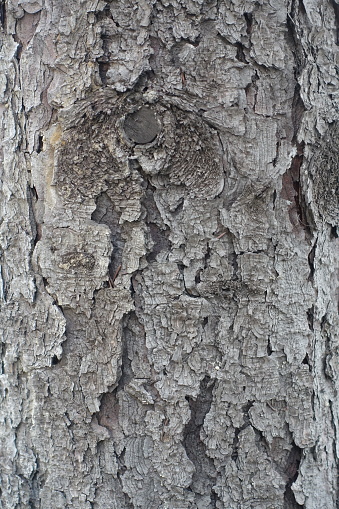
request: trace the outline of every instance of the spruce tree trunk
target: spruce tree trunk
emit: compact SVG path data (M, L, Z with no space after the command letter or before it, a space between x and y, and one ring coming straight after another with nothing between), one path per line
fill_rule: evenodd
M1 351L0 460L2 509L334 509L338 507L339 427L338 376L339 342L335 337L336 187L339 147L337 54L339 11L337 0L115 0L109 1L9 0L1 2L0 89L3 139L0 242L1 252Z

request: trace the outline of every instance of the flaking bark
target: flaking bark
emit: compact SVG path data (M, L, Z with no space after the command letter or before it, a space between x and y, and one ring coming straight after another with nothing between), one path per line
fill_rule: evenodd
M1 40L0 85L2 148L0 250L1 363L0 386L0 508L7 509L335 509L338 505L339 444L338 367L339 346L336 331L335 289L337 229L338 117L337 88L338 0L272 0L268 2L245 0L114 0L110 1L10 0L0 3Z

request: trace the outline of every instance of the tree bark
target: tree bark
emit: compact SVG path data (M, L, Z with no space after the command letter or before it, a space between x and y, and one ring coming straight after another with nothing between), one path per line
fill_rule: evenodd
M337 58L339 7L337 0L227 0L113 0L109 1L9 0L1 2L0 19L2 23L0 92L2 121L1 259L0 286L2 342L1 352L0 460L2 509L331 509L338 508L339 429L337 316L335 307L337 180L339 131Z

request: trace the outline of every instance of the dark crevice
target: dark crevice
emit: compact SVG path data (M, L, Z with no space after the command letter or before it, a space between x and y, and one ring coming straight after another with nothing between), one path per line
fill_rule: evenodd
M99 76L103 85L106 86L107 84L107 73L109 69L110 66L108 62L100 60L97 60L99 67Z
M117 476L117 477L121 486L124 497L125 498L124 503L124 507L127 509L134 509L134 506L128 494L123 490L123 486L122 477L125 472L126 472L127 468L125 462L125 454L126 450L125 447L119 456L117 456L118 467Z
M267 349L267 355L270 356L272 355L273 351L270 339L268 336Z
M311 212L307 208L300 181L300 172L304 157L304 142L302 142L297 144L297 153L292 160L291 167L283 174L281 197L286 200L292 202L288 210L291 223L294 227L300 225L304 231L307 239L312 239L313 221L310 217Z
M330 238L331 240L339 238L338 237L338 226L334 225L336 226L332 226L330 232Z
M204 269L206 269L208 267L208 263L210 259L211 255L211 249L209 245L207 245L207 249L204 257Z
M1 0L0 3L0 24L2 28L5 28L6 22L6 4L5 0Z
M43 151L43 136L41 134L38 136L38 140L36 152L39 154L40 153Z
M57 365L60 361L62 359L60 359L55 355L54 355L51 360L51 365L53 366Z
M236 462L238 458L239 439L239 435L241 430L241 428L235 428L235 432L232 445L232 450L231 457L234 462Z
M212 487L211 496L211 507L214 509L216 509L222 507L222 502L220 498L216 492L215 492Z
M125 456L126 450L125 447L117 458L119 472L118 473L118 477L120 474L120 476L126 472L127 468L125 464Z
M270 451L270 446L267 440L262 431L251 424L253 429L255 433L256 439L256 444L259 450L264 450L267 455L269 455Z
M181 198L176 208L172 211L171 212L174 217L178 215L183 209L184 203L184 198Z
M32 245L32 252L34 248L38 239L37 238L37 224L35 216L35 205L38 200L38 195L35 187L33 186L34 187L27 186L27 200L29 208L29 218L31 227Z
M273 209L274 211L275 207L277 196L277 192L275 189L273 192L272 199L273 205Z
M19 64L21 58L23 47L22 43L20 42L16 36L14 36L14 39L18 44L15 54L15 57Z
M294 198L299 219L302 225L306 226L301 202L302 200L300 182L300 169L302 165L304 156L304 142L297 144L297 155L293 158L292 163L290 169L290 174L292 178L293 185L295 192Z
M106 3L105 7L100 11L97 11L96 13L96 17L97 21L101 21L108 18L111 19L113 19L109 4L110 3Z
M297 144L297 136L302 120L304 114L306 110L306 108L300 94L301 87L297 82L295 86L293 101L292 104L292 116L293 130L294 128L293 134L292 143Z
M182 276L182 281L184 286L185 292L189 297L196 298L200 297L200 295L198 291L194 288L191 289L186 286L185 277L185 265L181 263L177 263L177 266L179 271ZM192 293L193 291L197 293Z
M239 273L238 254L234 252L229 255L230 262L232 267L233 267L233 271L232 280L234 281L238 281L239 279Z
M292 143L296 144L297 153L293 160L290 168L283 177L283 186L285 183L285 191L290 195L288 199L296 205L289 206L289 214L291 223L295 227L300 224L304 230L306 238L310 240L312 236L312 215L311 211L307 206L301 185L300 171L304 158L304 142L298 142L298 135L304 114L306 110L304 103L301 96L301 88L298 81L304 67L306 59L305 53L301 43L302 37L302 26L308 27L308 19L302 0L292 0L290 11L287 16L287 25L295 61L295 69L294 73L295 81L295 86L293 99L292 103L291 114L293 129Z
M134 334L132 322L137 321L135 313L131 312L125 317L122 334L122 350L121 369L121 373L116 390L118 392L122 390L134 377L132 366L132 355L130 355L130 343L133 342L133 338Z
M7 348L6 343L2 342L0 344L0 351L1 367L0 374L5 374L4 360L4 356L5 358Z
M272 162L274 167L276 167L278 161L280 148L281 144L281 140L279 138L276 143L276 155Z
M236 462L238 458L239 440L239 435L241 431L242 431L250 425L251 425L250 421L249 412L250 408L254 405L254 401L248 401L248 403L242 407L243 417L244 424L238 428L235 428L235 431L232 446L232 450L231 457L234 462ZM243 390L246 390L246 387L244 385Z
M337 0L330 0L333 8L334 10L335 19L336 29L336 35L335 42L336 40L336 45L339 45L339 4L335 1Z
M308 256L308 262L310 270L310 273L308 279L309 281L313 282L314 278L315 268L314 263L317 245L317 238Z
M99 424L107 428L113 436L117 429L119 429L119 411L120 407L118 394L128 385L135 376L133 368L136 370L136 375L139 375L138 368L147 371L147 366L145 369L145 356L143 351L145 340L143 328L138 319L135 312L133 311L125 316L123 321L122 336L122 344L120 374L116 384L111 392L107 392L101 397L100 408L96 415ZM124 461L124 450L118 457L119 473L121 476L126 469ZM142 378L146 378L145 373Z
M237 50L236 57L238 61L248 64L248 62L246 59L244 51L244 47L243 44L239 43L236 43Z
M308 22L306 13L302 2L298 0L292 0L290 12L287 14L287 18L286 22L288 30L292 43L292 52L293 50L296 65L295 68L295 74L296 82L298 77L301 73L305 63L306 57L301 41L303 35L299 26L304 27L308 27ZM300 22L296 22L297 18L301 18Z
M196 399L186 395L186 400L188 401L191 413L191 417L184 430L183 437L183 445L186 451L187 456L192 462L195 467L195 471L191 482L190 489L199 496L209 493L211 498L211 503L216 500L216 495L213 490L216 477L216 472L213 460L206 455L206 446L201 439L200 434L206 415L210 410L213 398L213 389L216 381L211 379L208 375L204 377L200 384L200 391Z
M245 20L247 25L246 32L249 36L250 34L251 36L253 24L253 14L249 12L245 12L244 15Z
M32 237L34 237L33 242L33 250L36 245L38 241L42 239L42 225L36 221L36 205L38 201L39 197L35 186L32 186L29 190L28 198L28 202L30 206L30 216L32 231Z
M284 496L284 509L301 509L305 507L297 503L293 492L291 487L298 477L299 473L299 468L302 456L302 450L293 441L291 450L287 459L285 467L284 472L287 477L287 479Z
M171 248L171 243L169 239L169 229L164 223L154 198L154 194L155 188L147 181L147 188L142 200L142 205L146 213L146 217L145 221L148 227L149 235L153 245L151 251L147 254L146 259L150 263L156 260L157 255L162 251L169 252Z
M33 472L29 481L29 487L30 491L29 498L29 507L32 509L36 509L40 508L40 492L43 487L45 483L45 478L42 474L40 470L40 463L39 458L35 453L35 460L36 466Z
M109 44L112 38L110 34L105 32L105 27L103 24L102 28L102 32L100 35L102 42L102 46L103 54L96 60L98 64L99 68L99 76L104 87L107 85L107 73L110 66L109 61L110 63L111 53L109 48ZM103 10L96 13L96 17L98 22L103 21L108 18L114 21L111 12L110 8L107 3Z
M118 425L119 406L119 402L117 396L117 389L115 389L111 392L104 393L101 398L100 405L100 409L96 415L97 420L100 425L108 429L111 434Z
M303 509L306 507L303 505L301 505L296 502L295 496L290 486L286 486L284 494L284 509Z
M307 310L307 316L309 329L313 332L314 330L314 304L312 307Z
M43 285L47 292L48 293L47 289L48 285L48 279L44 277L42 277Z
M197 284L201 283L201 274L208 266L209 261L211 256L211 249L209 245L207 243L207 247L203 262L204 263L203 268L201 268L196 272L195 279L195 283Z
M302 364L307 365L308 367L310 372L312 372L312 368L309 357L309 356L307 352L302 362Z
M195 47L198 47L200 43L201 39L200 33L196 38L195 40L187 39L189 38L183 38L182 36L181 41L182 41L191 45Z
M200 278L202 270L203 269L199 269L196 273L195 278L195 282L197 286L200 282L201 284L201 276Z
M329 400L329 405L331 413L331 424L333 431L334 435L334 439L332 440L333 456L335 458L337 473L337 487L336 485L337 496L336 507L339 509L339 459L336 448L337 448L338 436L337 418L337 414L333 404L333 400Z

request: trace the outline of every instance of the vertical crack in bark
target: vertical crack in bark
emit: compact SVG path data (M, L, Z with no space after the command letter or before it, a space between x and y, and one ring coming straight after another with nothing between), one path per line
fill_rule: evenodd
M303 142L297 145L297 155L293 158L292 163L290 169L290 174L292 181L293 187L295 191L294 195L294 199L299 220L301 225L307 227L304 220L304 216L301 203L302 199L300 183L300 169L303 162L303 158L304 144Z
M249 63L246 59L245 52L245 48L243 44L239 42L240 43L236 43L237 52L236 55L237 60L243 63L249 64L247 63Z
M5 29L6 21L6 4L5 0L1 0L0 3L0 23L1 27Z
M28 504L30 509L40 509L40 491L43 486L45 482L43 477L40 472L40 465L38 455L35 459L36 463L36 467L34 471L31 476L31 478L29 481L30 493L29 500Z
M288 457L285 468L285 473L288 479L286 484L284 496L284 509L301 509L305 506L298 504L295 498L293 491L291 487L296 480L299 474L299 468L301 460L302 454L302 449L300 448L293 442L292 444L292 448Z
M169 239L169 228L164 224L154 198L154 192L156 189L149 181L139 168L139 172L146 181L147 185L142 201L142 205L146 213L145 223L148 227L150 239L153 245L152 248L146 257L148 264L156 260L158 254L163 251L169 251L171 247L171 243Z
M333 8L334 10L335 17L336 31L336 45L339 45L339 4L335 1L337 0L330 0Z
M291 166L283 176L283 197L294 203L289 209L289 214L292 225L297 226L297 221L303 227L307 240L311 240L314 227L314 222L311 210L308 207L305 199L300 172L304 158L304 151L305 145L304 141L298 142L298 134L306 108L301 96L301 88L298 82L305 65L306 58L304 49L301 42L302 40L301 25L308 26L308 20L306 11L302 1L292 0L290 11L287 16L287 27L291 38L292 50L295 61L295 87L291 113L293 128L293 134L292 141L296 146L297 152L292 161Z
M333 407L333 401L329 399L329 404L331 415L331 425L333 429L334 435L334 440L332 440L333 454L334 459L335 459L337 470L337 477L336 475L337 483L337 508L339 508L339 458L337 452L338 434L337 421L335 413L335 409Z
M308 262L310 270L310 273L308 278L312 283L314 279L315 268L314 263L317 245L317 239L316 239L312 248L308 256Z
M297 143L297 153L292 160L291 166L288 169L283 176L281 196L283 199L288 200L291 204L288 209L289 216L291 224L296 228L300 225L303 229L306 235L306 239L311 240L314 227L311 212L307 207L301 184L300 172L304 156L304 142Z
M35 187L27 186L27 202L29 206L29 219L31 227L32 246L31 247L31 257L33 252L33 251L36 244L41 237L41 226L40 229L36 219L36 204L38 200L38 195Z
M290 12L288 12L286 21L288 30L292 40L293 41L294 51L293 51L295 59L296 64L295 71L295 75L296 81L300 74L305 62L306 56L301 42L303 38L299 33L299 18L303 17L302 18L307 27L308 22L306 13L305 8L301 0L292 0L291 5Z
M253 13L251 12L246 12L245 11L244 16L246 23L247 26L246 31L249 36L250 36L252 32L253 22Z
M293 133L292 143L297 143L297 136L302 120L304 114L306 110L306 108L300 94L301 88L298 82L297 84L296 82L292 104L292 115ZM301 153L302 156L302 150Z
M268 337L267 346L267 355L270 356L272 355L273 351L271 342L270 337Z
M195 472L189 489L195 493L197 497L205 495L209 493L212 507L216 507L216 499L213 487L216 477L216 470L212 459L207 456L206 451L206 447L201 439L200 434L205 418L211 407L213 396L213 389L215 384L215 380L211 380L210 376L205 376L200 385L200 390L199 394L195 400L188 396L186 398L189 403L191 414L190 420L186 425L184 430L183 445L186 451L187 456L192 462L195 467Z
M314 315L315 311L314 306L313 304L307 311L307 316L309 329L313 332L314 332Z
M113 20L113 18L110 9L109 4L106 4L104 8L96 13L96 18L98 23L103 22L101 28L101 32L100 37L102 41L102 47L103 53L97 60L99 68L99 76L101 80L103 86L107 86L107 73L110 67L110 60L111 54L109 49L109 45L113 37L109 34L109 30L105 29L104 20L110 19Z
M43 145L44 147L43 141L43 137L40 133L38 136L37 143L36 151L38 154L42 152L43 150Z

